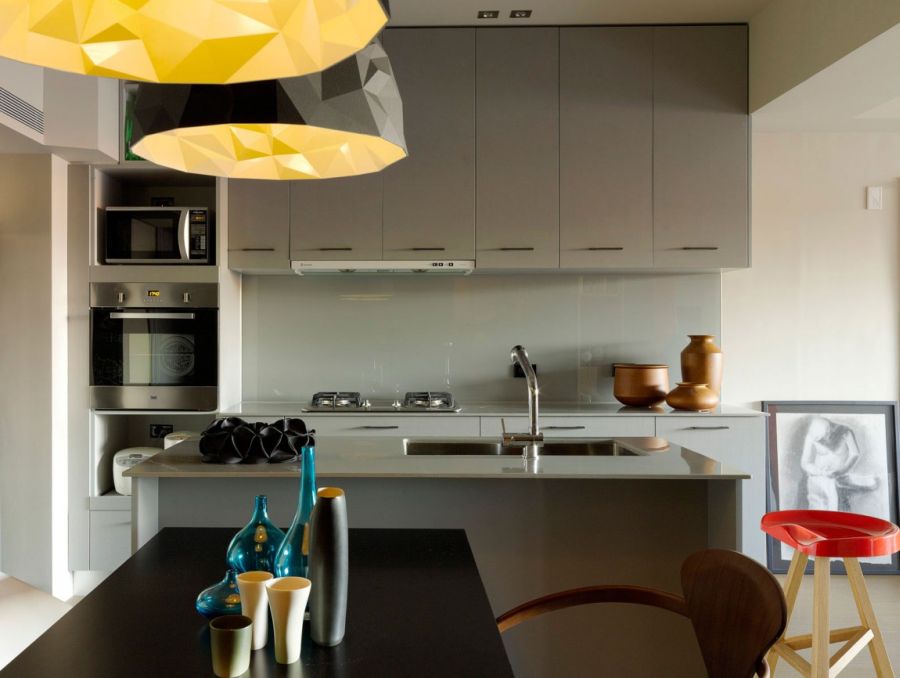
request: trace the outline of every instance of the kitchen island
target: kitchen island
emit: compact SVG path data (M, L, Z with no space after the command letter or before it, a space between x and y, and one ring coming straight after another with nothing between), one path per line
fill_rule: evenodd
M740 486L750 475L688 449L651 438L618 439L619 446L633 454L618 456L544 456L535 464L514 456L410 456L405 453L408 439L387 437L323 437L316 447L318 485L338 485L347 492L350 527L465 528L495 615L536 596L571 587L603 583L629 583L679 590L679 568L686 555L709 546L737 548L741 530ZM653 610L589 606L546 616L506 634L504 639L517 676L579 675L602 660L608 666L628 666L633 675L695 676L703 669L689 623ZM201 462L197 443L185 441L130 470L133 481L133 538L137 548L163 527L239 527L248 521L255 494L267 494L272 520L286 527L296 508L300 465L209 465ZM646 653L648 642L657 649Z

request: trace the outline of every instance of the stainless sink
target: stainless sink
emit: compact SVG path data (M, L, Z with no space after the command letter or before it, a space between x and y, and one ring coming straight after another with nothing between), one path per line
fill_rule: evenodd
M436 456L522 456L524 444L506 444L481 440L408 440L405 444L405 454L411 456L431 455ZM541 443L538 455L543 456L640 456L635 452L622 446L613 440L605 439L591 440L555 441Z

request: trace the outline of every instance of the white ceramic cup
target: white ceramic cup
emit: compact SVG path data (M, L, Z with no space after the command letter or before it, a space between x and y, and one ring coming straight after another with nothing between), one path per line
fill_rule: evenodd
M237 582L240 594L242 614L252 619L253 623L252 636L252 649L257 650L265 647L268 639L268 607L265 583L274 578L273 574L263 571L249 571L237 575Z
M286 576L265 581L266 590L273 623L273 630L275 638L275 658L279 664L291 664L298 661L300 656L304 615L311 588L311 580L300 577Z

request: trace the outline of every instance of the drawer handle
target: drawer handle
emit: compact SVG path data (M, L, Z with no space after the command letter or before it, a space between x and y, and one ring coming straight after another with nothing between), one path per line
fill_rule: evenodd
M245 248L239 248L229 249L229 251L252 252L274 252L276 248L252 247Z
M720 248L716 246L686 246L686 247L679 248L684 251L716 251Z
M584 426L543 426L544 430L584 430L587 428Z
M509 252L518 251L535 251L535 247L499 247L499 251Z
M587 247L586 250L589 251L622 251L626 248L622 247Z
M730 430L730 426L726 426L693 426L687 427L687 430Z
M388 430L397 429L401 428L397 425L366 425L362 426L354 427L355 429L372 430Z
M351 247L324 247L316 249L317 251L326 252L348 252L354 249Z
M431 251L446 251L446 247L413 247L408 249L411 251L420 252Z

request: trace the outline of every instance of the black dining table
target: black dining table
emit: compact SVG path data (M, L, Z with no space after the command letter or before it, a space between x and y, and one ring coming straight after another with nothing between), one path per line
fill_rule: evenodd
M311 643L305 623L301 660L293 665L276 664L271 636L267 648L253 652L249 678L287 677L292 678L513 677L513 673L464 530L376 529L350 529L349 596L346 637L340 645L329 649ZM165 528L152 539L1 671L0 678L52 677L79 678L160 678L212 676L208 623L193 607L198 592L225 576L225 549L236 530L213 528Z

